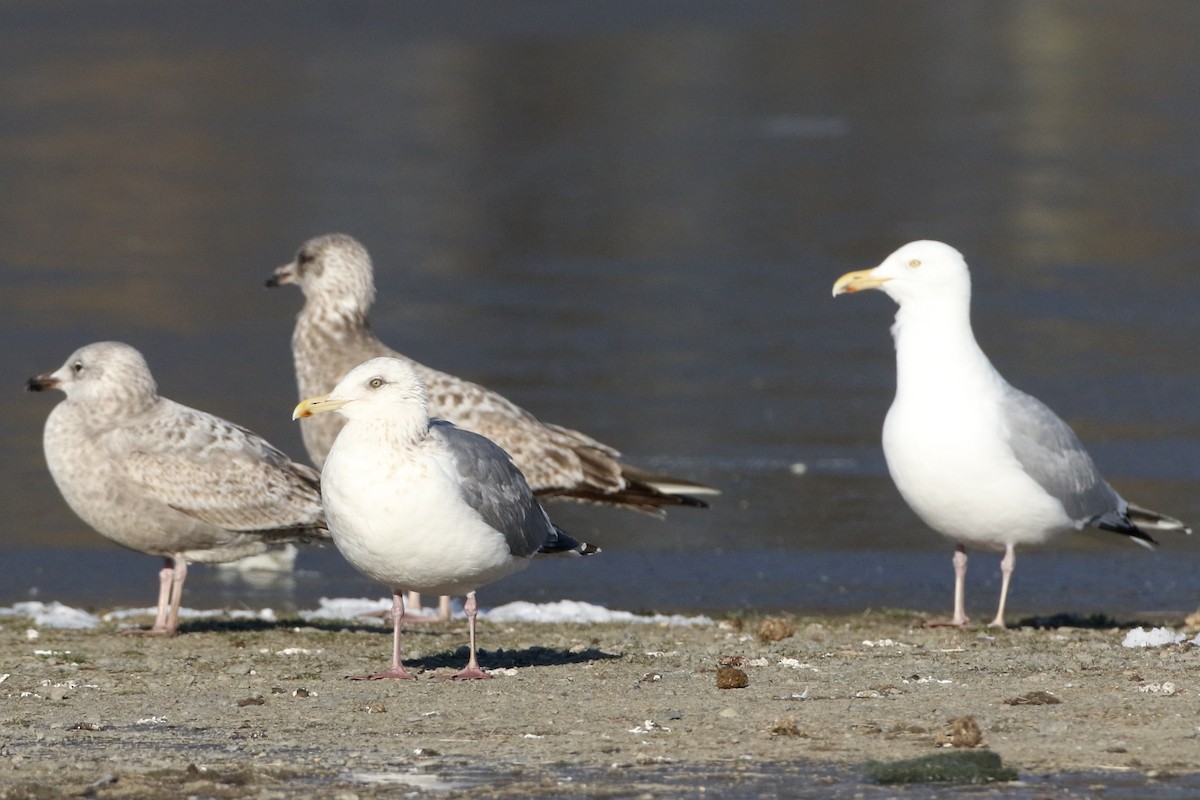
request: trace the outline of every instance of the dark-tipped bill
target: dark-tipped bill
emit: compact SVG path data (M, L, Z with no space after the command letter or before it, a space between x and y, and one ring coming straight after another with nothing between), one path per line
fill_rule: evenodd
M878 289L890 279L876 277L873 269L849 272L843 275L835 282L832 293L834 297L844 293L852 293L869 289Z
M320 395L303 400L294 407L292 420L307 418L317 414L333 411L346 404L347 400L330 400L328 395Z

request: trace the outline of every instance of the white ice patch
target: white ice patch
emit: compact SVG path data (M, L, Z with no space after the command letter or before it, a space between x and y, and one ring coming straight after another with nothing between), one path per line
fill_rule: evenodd
M520 601L480 611L480 617L496 623L527 622L561 624L635 623L674 626L707 626L716 624L709 616L662 615L640 615L579 601L564 600L540 604ZM122 621L138 617L152 617L157 613L154 607L118 609L109 612L100 617L56 602L48 603L29 601L0 609L0 616L17 616L31 618L36 626L54 628L93 628L102 622ZM390 625L391 597L375 599L361 598L320 598L318 609L299 612L298 616L307 621L340 620L366 621L375 620L384 625ZM240 620L279 621L274 609L248 610L203 610L180 608L180 620L196 620L223 617ZM36 632L28 638L36 638Z
M627 611L611 610L601 606L579 601L562 600L555 602L537 604L524 601L513 602L482 612L480 616L492 622L511 623L519 622L596 624L601 623L638 623L674 626L702 626L713 625L714 621L706 616L663 615L636 615Z
M434 774L360 771L342 773L341 778L360 784L380 786L405 786L421 792L443 792L460 791L472 787L470 782L449 780L439 775Z
M75 609L58 602L44 603L37 601L18 602L10 607L0 608L0 616L18 616L31 618L38 627L81 629L92 628L99 624L100 618L83 610Z
M183 607L179 608L179 620L195 620L222 617L239 620L258 620L266 622L276 622L276 615L273 609L265 608L257 611L245 609L213 609L201 610ZM119 609L108 612L102 616L103 621L121 621L136 617L154 617L158 610L153 607L141 608Z
M1127 648L1144 647L1160 647L1165 645L1178 643L1186 639L1186 634L1177 633L1165 627L1153 628L1147 631L1140 626L1128 632L1122 642L1122 646Z
M155 617L156 609L152 607L113 610L101 616L67 606L59 602L46 603L31 601L17 603L10 607L0 608L0 616L17 616L31 618L38 627L81 629L94 628L102 622L121 621L135 617ZM274 623L278 618L272 608L265 608L257 611L240 609L230 610L200 610L180 608L179 619L203 619L226 616L238 620L257 620ZM35 632L26 638L37 640Z
M377 618L390 624L391 618L392 601L390 597L373 600L365 598L328 598L322 597L316 610L300 612L299 616L306 621L323 620L353 620L360 621L364 617L377 615L381 612L385 612L385 616Z

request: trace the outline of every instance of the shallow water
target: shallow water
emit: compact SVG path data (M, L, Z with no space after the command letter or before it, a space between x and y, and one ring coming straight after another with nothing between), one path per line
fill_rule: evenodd
M25 377L58 366L78 345L121 338L145 351L164 395L243 423L300 458L288 340L300 293L262 289L263 279L307 237L339 229L359 237L374 254L380 291L374 323L387 342L418 359L494 387L545 419L575 427L623 449L631 460L722 487L710 511L672 513L665 523L611 510L552 505L556 521L607 552L584 563L549 562L486 590L481 600L577 598L635 610L708 611L734 608L852 610L902 605L940 613L950 606L950 548L909 513L887 478L878 441L894 378L887 297L829 298L832 281L846 270L871 266L907 239L942 238L964 251L974 268L976 333L1003 374L1053 407L1074 426L1117 489L1141 504L1200 522L1200 432L1196 253L1200 252L1200 99L1194 90L1200 18L1188 3L1162 3L1153 15L1120 3L943 3L476 4L408 3L189 5L8 2L0 33L0 329L1 505L5 519L0 604L35 596L81 605L147 605L153 596L155 560L108 546L70 513L53 487L40 454L40 428L55 398L21 392ZM1101 611L1123 618L1146 611L1194 609L1196 541L1168 540L1157 554L1091 533L1018 557L1012 612ZM308 606L319 595L380 594L327 551L303 554L298 575L252 587L198 568L189 579L188 605ZM994 556L973 559L967 602L979 619L991 614L999 579Z
M735 766L724 764L708 769L694 767L631 765L603 770L565 769L548 773L537 796L570 797L594 797L601 786L605 797L703 797L716 795L725 798L780 798L826 800L880 800L900 797L912 800L952 796L961 798L1035 800L1048 797L1047 791L1063 797L1093 797L1098 792L1107 800L1133 800L1150 796L1162 800L1193 798L1200 787L1197 776L1150 776L1126 771L1074 772L1050 776L1021 775L1019 781L976 785L917 784L881 785L863 777L860 770L817 765L807 762L762 764L749 760ZM387 785L433 793L488 789L500 796L518 786L532 792L531 777L522 770L496 772L443 768L427 772L408 770L389 772L345 773L338 778L366 785Z

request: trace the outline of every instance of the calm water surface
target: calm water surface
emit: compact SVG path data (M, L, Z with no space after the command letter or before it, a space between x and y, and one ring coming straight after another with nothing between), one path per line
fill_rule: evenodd
M890 300L882 296L830 299L831 282L848 269L869 267L911 238L941 238L963 250L974 269L976 333L1004 375L1048 403L1073 425L1117 489L1138 502L1200 524L1200 318L1200 178L1199 9L1191 3L1158 3L1154 14L1121 2L556 3L48 3L0 2L0 404L1 604L37 596L87 607L151 603L157 562L106 543L71 514L52 485L40 452L40 429L56 397L25 394L22 383L91 340L123 339L145 352L164 395L244 424L301 458L288 340L300 293L262 288L263 279L309 236L341 230L361 238L376 258L379 299L373 322L387 342L416 358L496 388L545 419L579 428L622 449L632 461L709 482L725 491L708 512L677 511L663 523L616 511L554 504L556 521L607 552L584 563L547 562L483 591L482 602L571 597L635 610L714 611L736 608L855 611L886 606L949 611L951 548L906 509L886 475L878 438L894 385ZM1156 554L1097 533L1020 554L1011 603L1015 613L1104 612L1118 616L1197 607L1197 542L1172 539ZM254 586L197 568L189 579L188 605L311 606L320 595L382 595L328 550L304 553L297 575ZM994 556L973 559L967 603L980 619L991 613L999 580Z

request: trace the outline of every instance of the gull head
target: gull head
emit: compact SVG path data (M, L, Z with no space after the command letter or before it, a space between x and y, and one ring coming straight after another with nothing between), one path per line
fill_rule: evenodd
M873 269L850 272L840 277L833 286L833 296L870 289L880 289L902 305L908 300L970 297L970 279L966 263L961 254L951 246L935 241L924 240L912 242L901 247Z
M343 377L331 392L326 395L304 399L293 410L293 419L307 418L317 414L336 411L349 420L402 421L428 417L428 404L425 387L409 363L396 358L378 357L359 364Z
M293 261L276 268L266 284L269 288L294 284L300 287L308 302L365 314L373 302L375 296L372 261L366 249L354 238L345 234L335 233L309 239L299 248Z
M138 411L157 398L157 387L144 358L135 348L121 342L99 342L85 346L74 352L60 368L53 372L39 374L27 380L27 388L32 391L62 390L70 401L76 401L115 414L121 410Z

